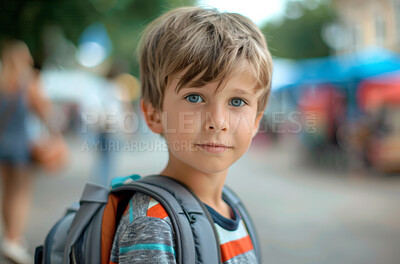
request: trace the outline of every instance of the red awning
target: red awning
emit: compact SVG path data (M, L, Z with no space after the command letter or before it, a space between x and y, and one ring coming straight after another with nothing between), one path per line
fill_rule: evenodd
M361 109L370 109L379 107L383 105L389 105L393 104L396 105L400 105L400 71L395 74L390 74L392 75L367 80L361 83L357 95L358 103Z

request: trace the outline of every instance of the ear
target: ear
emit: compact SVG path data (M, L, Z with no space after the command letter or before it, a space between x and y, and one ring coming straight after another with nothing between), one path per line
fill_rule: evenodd
M264 113L264 111L263 111L259 113L258 113L256 117L255 123L254 124L253 137L257 134L259 127L259 125Z
M161 119L161 114L156 110L152 104L148 102L148 103L141 99L141 103L140 104L142 113L143 113L146 122L151 131L157 134L162 134L163 130Z

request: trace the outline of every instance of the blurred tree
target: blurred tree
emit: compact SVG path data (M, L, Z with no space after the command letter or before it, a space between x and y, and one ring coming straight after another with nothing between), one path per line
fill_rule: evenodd
M100 20L105 26L112 40L114 46L115 56L120 61L125 60L129 57L131 68L131 72L138 76L139 70L136 51L141 34L147 24L166 11L179 6L189 6L195 4L195 0L154 0L150 1L142 0L113 0L117 3L113 8L103 13L103 14ZM105 0L91 0L92 2L97 1L107 1Z
M138 74L138 66L135 57L135 53L140 34L143 29L150 21L164 12L174 7L195 4L195 0L154 0L150 1L146 0L0 0L0 39L11 38L16 38L21 39L27 42L36 61L39 65L44 61L42 35L46 28L50 26L56 26L61 29L65 37L77 46L81 34L85 28L94 23L99 22L103 23L110 36L113 46L113 56L121 60L128 60L132 73Z
M89 24L95 21L98 14L88 1L70 0L66 1L60 0L2 0L0 11L1 26L0 39L13 38L17 38L23 40L28 43L36 62L40 65L43 60L41 46L43 30L48 26L52 25L56 25L60 27L67 38L71 40L75 43L83 29Z
M273 56L296 59L328 56L331 52L330 47L323 41L322 32L325 26L335 20L335 13L329 0L322 1L320 0L288 0L286 6L285 16L282 20L267 23L262 29L267 39L270 50Z

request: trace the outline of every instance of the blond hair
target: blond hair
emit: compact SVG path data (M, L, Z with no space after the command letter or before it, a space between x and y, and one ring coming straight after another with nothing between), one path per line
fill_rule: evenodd
M142 97L145 102L149 102L158 110L162 110L163 99L168 82L179 73L183 73L176 88L176 93L183 87L190 85L194 87L200 87L215 81L219 82L217 89L221 88L229 75L245 69L250 70L256 81L255 87L263 90L258 101L258 113L265 109L270 89L272 72L272 60L264 37L256 25L249 19L239 14L231 13L221 13L217 10L212 8L192 7L182 7L170 11L152 22L147 28L142 38L140 48L140 73Z

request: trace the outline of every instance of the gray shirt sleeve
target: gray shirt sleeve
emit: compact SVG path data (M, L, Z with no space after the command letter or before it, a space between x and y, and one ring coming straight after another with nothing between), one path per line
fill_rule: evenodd
M118 227L114 240L111 257L111 263L127 264L140 263L161 263L176 264L173 231L169 222L169 218L165 219L150 217L145 214L147 207L149 198L141 196L137 197L132 198L133 203L132 208L128 210L128 213L123 216Z

